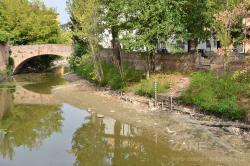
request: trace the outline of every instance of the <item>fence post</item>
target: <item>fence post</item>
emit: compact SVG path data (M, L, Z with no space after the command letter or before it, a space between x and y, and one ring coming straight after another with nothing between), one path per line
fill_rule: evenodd
M155 93L155 106L157 106L157 83L156 78L154 83Z

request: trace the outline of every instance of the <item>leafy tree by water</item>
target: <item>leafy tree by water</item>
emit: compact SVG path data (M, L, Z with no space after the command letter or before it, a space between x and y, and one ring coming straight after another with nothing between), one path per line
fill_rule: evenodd
M55 10L47 7L40 1L16 0L1 0L0 3L0 41L4 41L8 40L10 44L19 45L31 44L36 43L58 43L60 40L60 30L59 25L58 16Z
M100 53L100 46L99 46L101 39L101 35L103 30L101 24L100 15L101 11L100 2L99 0L71 0L69 1L68 2L68 8L71 15L73 19L72 31L73 35L79 41L83 41L87 43L88 45L88 53L92 56L94 64L95 72L96 79L101 82L103 78L103 73L101 64Z
M128 24L132 24L131 29L128 29L129 33L124 39L124 43L127 48L133 51L135 50L139 51L140 49L142 53L146 58L148 62L147 71L147 77L149 77L149 71L154 69L154 60L158 41L161 40L165 41L167 39L181 31L183 31L183 25L181 22L182 7L185 3L181 0L176 1L170 0L134 0L130 7L131 11L130 15L132 15L131 19L128 20Z

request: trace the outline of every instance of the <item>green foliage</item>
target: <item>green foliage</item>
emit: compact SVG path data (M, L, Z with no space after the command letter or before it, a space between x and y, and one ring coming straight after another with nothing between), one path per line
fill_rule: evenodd
M96 81L96 78L94 70L94 64L92 60L90 55L87 54L81 57L82 58L77 57L72 59L70 63L71 63L73 67L74 66L73 70L78 74L89 80L94 81Z
M9 57L7 68L6 71L7 69L7 74L10 75L13 73L14 61L15 60L11 57Z
M237 82L246 83L250 83L250 74L248 70L244 69L244 70L235 71L232 76L232 80Z
M150 78L152 79L148 80L142 80L137 86L136 84L135 90L135 94L142 96L153 97L154 97L155 93L155 79ZM157 93L162 93L166 92L169 88L169 83L164 80L162 80L156 79L158 80L157 83Z
M181 22L186 30L185 33L180 33L180 38L187 40L192 40L201 41L206 40L209 36L210 38L211 32L208 30L211 28L212 24L213 16L210 12L210 6L207 0L200 1L194 0L187 0L183 8L183 14L181 18Z
M123 89L129 84L127 83L138 82L143 77L142 73L133 69L130 68L126 65L124 65L123 70L123 78L120 74L119 70L114 65L103 62L102 65L104 76L103 80L101 82L97 80L96 74L94 68L94 64L92 59L90 55L84 55L84 56L72 59L70 62L74 64L71 65L74 66L73 70L78 74L89 80L93 81L101 85L102 86L109 86L113 89Z
M168 0L164 1L158 0L154 1L150 0L134 0L130 7L131 9L130 14L134 16L128 20L127 24L131 25L130 32L123 40L126 47L132 50L144 50L146 47L146 52L153 53L155 52L158 40L159 38L164 40L172 35L176 32L182 31L183 27L181 23L181 12L183 1L176 1Z
M9 35L7 32L0 29L0 43L8 41Z
M4 41L8 40L10 44L17 45L21 45L37 43L57 43L60 39L60 32L59 23L57 19L58 16L55 10L50 8L47 8L42 2L33 0L34 1L24 0L0 0L0 41Z
M123 69L123 72L122 77L118 69L114 65L106 63L103 63L104 78L102 84L110 86L113 89L123 89L127 87L129 83L137 82L141 80L143 76L143 74L139 71L137 71L134 69L129 68L127 65L124 65L122 71Z
M99 55L100 49L99 44L101 41L102 31L103 33L102 21L100 20L101 10L100 0L69 0L68 3L68 8L71 15L72 27L72 31L74 39L77 39L78 42L83 41L87 43L88 49L88 54L92 56L94 59L94 67L96 75L96 78L100 81L102 81L103 77L103 73L101 65L100 54Z
M228 118L237 119L241 119L244 117L245 111L238 103L238 98L250 94L249 84L244 84L233 80L230 75L225 75L218 77L215 76L211 73L202 72L199 72L192 74L192 80L190 88L183 94L182 101L186 104L193 104L197 106L201 109L213 113L224 116Z

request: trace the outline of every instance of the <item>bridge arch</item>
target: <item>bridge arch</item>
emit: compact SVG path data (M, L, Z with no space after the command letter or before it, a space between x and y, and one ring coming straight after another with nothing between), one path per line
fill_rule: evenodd
M57 44L44 44L40 45L33 45L15 46L11 46L11 50L12 56L14 60L14 69L13 67L14 75L23 64L29 60L35 57L41 56L54 55L62 57L66 59L68 57L73 53L73 48L71 45Z

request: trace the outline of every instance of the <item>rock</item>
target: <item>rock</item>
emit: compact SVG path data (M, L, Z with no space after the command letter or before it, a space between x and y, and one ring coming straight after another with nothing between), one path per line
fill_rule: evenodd
M149 108L153 108L154 107L154 103L150 101L148 103Z
M100 118L104 118L104 115L100 114L97 114L97 117Z
M156 107L154 107L149 110L151 111L157 111L159 109Z
M240 135L241 130L239 128L233 127L226 127L228 128L224 128L224 130L229 132L235 135Z
M115 113L115 111L114 110L110 110L111 113Z

